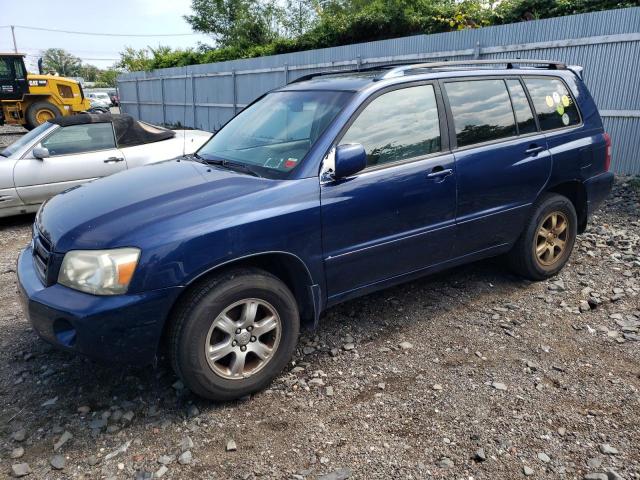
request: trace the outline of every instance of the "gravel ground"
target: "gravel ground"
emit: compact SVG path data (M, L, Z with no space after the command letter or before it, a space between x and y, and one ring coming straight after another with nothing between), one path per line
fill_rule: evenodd
M504 479L533 478L640 479L640 255L640 181L618 178L613 194L579 240L569 265L553 280L533 284L511 275L498 260L480 262L352 301L329 310L318 331L303 334L295 360L268 390L238 402L212 405L187 392L164 361L156 369L103 365L52 349L36 336L22 314L16 294L15 260L19 251L29 240L32 216L0 220L0 478L31 471L26 478L176 478L273 478L298 479L391 478Z

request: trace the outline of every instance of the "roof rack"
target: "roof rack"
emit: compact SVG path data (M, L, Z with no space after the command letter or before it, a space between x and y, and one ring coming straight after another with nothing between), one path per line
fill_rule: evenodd
M564 63L555 61L531 59L484 59L480 60L463 60L445 61L421 63L406 63L408 62L362 67L356 69L332 70L307 74L289 82L290 84L305 81L317 77L322 76L382 70L388 70L375 78L378 80L399 77L412 70L435 68L433 69L461 66L488 65L496 65L505 64L507 69L513 69L518 68L514 65L538 65L538 68L545 68L555 70L563 70L568 68Z
M377 78L384 79L402 76L407 72L412 70L432 68L443 68L457 66L490 65L506 64L506 69L515 69L514 65L537 65L544 66L548 69L557 70L567 68L565 64L560 62L545 60L521 59L485 59L481 60L466 60L446 61L422 63L399 66L391 69Z

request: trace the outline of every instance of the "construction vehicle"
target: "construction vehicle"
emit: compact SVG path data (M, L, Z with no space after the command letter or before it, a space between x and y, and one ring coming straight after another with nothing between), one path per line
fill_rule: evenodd
M81 85L76 81L68 78L42 74L41 62L38 62L40 74L36 75L27 73L24 62L24 55L17 53L0 53L0 125L6 124L21 125L30 130L51 119L64 116L69 116L90 110L90 101L85 98Z

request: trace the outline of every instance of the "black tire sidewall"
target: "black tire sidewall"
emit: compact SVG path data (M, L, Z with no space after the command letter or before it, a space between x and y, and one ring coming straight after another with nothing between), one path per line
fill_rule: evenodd
M299 330L299 315L294 297L284 284L274 277L253 274L251 275L239 275L222 282L207 293L184 312L186 316L179 332L176 355L176 362L180 375L187 386L198 395L215 400L231 400L261 390L267 386L276 375L282 371L291 357L297 343ZM204 346L209 329L213 321L225 308L236 302L248 298L257 298L265 301L274 307L280 317L281 323L281 338L277 349L270 361L258 372L243 380L232 380L221 377L212 371L206 359Z
M519 253L526 256L525 261L526 266L537 279L545 279L554 276L562 269L569 259L573 249L577 235L577 217L575 209L570 200L560 195L551 195L546 198L538 205L525 233L524 251ZM535 254L535 246L538 230L541 223L549 214L556 211L561 212L567 217L569 223L568 228L568 236L563 254L561 260L549 268L545 268L538 263Z

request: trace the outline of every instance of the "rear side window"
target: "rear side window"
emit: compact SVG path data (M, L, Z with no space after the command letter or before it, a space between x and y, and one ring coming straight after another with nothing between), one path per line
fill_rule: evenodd
M532 110L523 87L519 80L515 79L507 79L506 83L508 87L518 127L518 132L521 135L538 131L537 129Z
M500 79L492 79L488 80L481 80L446 82L445 86L452 112L455 126L458 147L499 139L516 135L516 128L514 116L507 88L504 81Z
M542 130L551 130L576 125L580 123L580 117L574 100L564 83L561 80L552 78L526 78L525 76L524 81L530 95L535 108L539 123Z
M340 144L359 143L363 145L367 154L367 164L371 166L406 160L440 151L441 145L438 111L433 85L422 85L395 90L381 95L373 100L358 116L341 140Z

